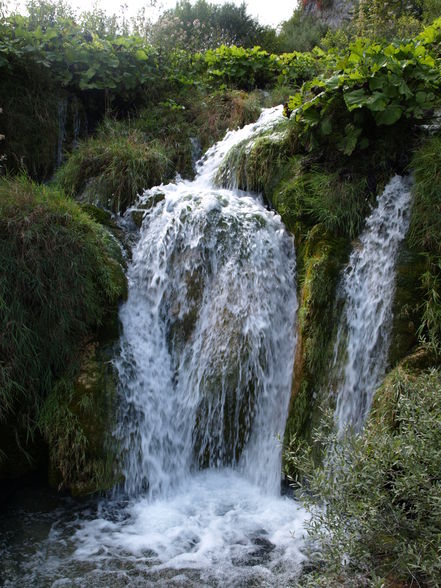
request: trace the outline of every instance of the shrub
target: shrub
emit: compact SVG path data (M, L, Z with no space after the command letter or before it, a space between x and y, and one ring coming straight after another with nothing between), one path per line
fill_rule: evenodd
M107 313L114 310L125 288L125 279L121 268L115 257L115 244L107 231L90 219L79 207L53 188L39 186L23 178L0 180L0 307L0 420L15 429L18 439L31 435L35 427L35 419L42 403L50 392L55 381L75 363L80 345L104 319Z
M278 36L278 40L281 50L286 52L299 51L303 52L310 51L319 44L320 40L325 34L328 28L316 15L307 15L300 7L293 12L292 17L283 23Z
M55 175L55 182L59 184L65 192L81 200L102 206L116 212L122 212L136 200L136 196L145 189L160 184L163 180L171 177L172 166L163 146L155 141L147 142L140 131L123 124L115 124L108 122L102 125L96 137L82 142Z
M441 562L439 540L441 529L441 455L439 425L441 418L441 374L440 370L414 375L399 368L390 374L383 388L376 394L381 404L381 395L385 395L390 408L387 412L377 409L363 433L356 435L349 432L343 440L337 439L324 428L315 434L316 441L328 447L328 457L319 465L313 463L310 448L299 446L287 454L288 468L297 470L296 478L303 482L303 496L311 511L311 518L308 524L310 555L309 570L299 584L306 586L340 586L351 587L408 585L438 587L441 576Z
M198 57L202 64L202 70L206 67L206 75L209 82L216 85L220 83L228 87L246 90L268 87L277 83L282 84L298 85L317 74L319 70L319 59L324 56L319 51L315 53L285 53L280 55L270 54L259 47L248 49L241 47L223 45L216 49L207 51Z

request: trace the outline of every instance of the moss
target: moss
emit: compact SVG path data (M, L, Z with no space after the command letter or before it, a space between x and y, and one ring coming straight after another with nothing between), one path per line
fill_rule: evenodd
M319 419L322 400L320 396L322 389L329 380L329 367L332 363L333 346L338 320L338 308L335 303L335 293L341 270L349 253L349 242L343 238L334 238L327 234L321 225L316 225L305 235L295 240L300 242L297 247L299 293L300 302L298 313L298 345L295 359L290 407L284 440L288 443L292 436L309 440L311 431Z
M39 186L24 178L0 181L0 264L4 270L0 276L0 323L2 336L0 340L0 419L13 429L17 445L24 448L31 444L40 409L53 388L61 378L74 371L80 349L86 339L110 316L115 316L118 302L126 292L126 282L123 271L114 254L118 248L109 233L55 189Z
M94 342L88 345L83 352L75 377L61 379L54 387L44 403L39 415L38 426L48 444L49 452L49 482L57 489L68 489L74 495L83 495L109 489L116 482L115 459L115 450L110 443L109 434L112 428L115 411L115 375L109 363L111 347Z
M287 138L286 132L287 121L282 121L278 126L260 136L246 140L231 149L229 153L222 163L217 174L217 184L225 186L236 186L244 190L260 192L268 194L278 179L291 150L291 146Z
M424 272L425 264L421 255L410 246L407 238L400 251L396 266L396 286L393 309L393 321L391 343L389 354L389 364L393 366L410 352L418 343L417 329L421 319L421 314L419 310L419 303L421 292L420 276Z

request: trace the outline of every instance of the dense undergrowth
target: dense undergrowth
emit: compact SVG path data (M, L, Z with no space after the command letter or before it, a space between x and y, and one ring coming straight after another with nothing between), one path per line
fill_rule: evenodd
M169 179L172 174L172 165L164 146L157 142L147 142L137 129L131 129L122 124L108 124L101 127L94 138L81 142L64 165L56 173L55 180L67 193L83 201L90 202L117 213L123 211L136 200L136 197L144 188L159 184L165 179Z

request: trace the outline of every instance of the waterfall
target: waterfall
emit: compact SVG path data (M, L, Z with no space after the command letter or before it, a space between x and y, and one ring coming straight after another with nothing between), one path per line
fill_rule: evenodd
M119 417L115 435L120 453L125 486L115 500L104 504L98 517L79 526L75 534L77 560L98 562L105 571L122 558L132 566L128 577L162 585L219 586L264 585L283 586L295 581L299 571L305 513L293 500L280 496L281 445L288 409L295 344L296 295L294 243L277 214L266 209L258 196L237 190L217 188L214 178L220 164L234 144L265 131L282 119L281 108L264 110L258 122L229 133L198 162L195 181L180 180L145 191L137 206L126 214L143 211L144 219L128 270L129 296L120 313L123 331L115 364L119 375Z
M409 180L396 175L388 184L378 200L377 206L367 220L365 229L351 255L340 285L339 294L344 301L343 313L337 336L334 364L338 365L343 354L344 360L339 378L335 416L340 435L348 425L358 430L363 426L370 409L373 395L386 369L392 322L392 308L395 285L395 266L400 244L405 237L410 220L411 190Z
M237 141L260 132L280 117L279 108L264 112L257 123L230 133L210 151L199 165L195 182L181 181L147 191L140 202L148 208L129 271L129 298L121 313L123 333L120 358L116 361L121 385L121 414L116 435L125 458L123 464L126 491L133 496L145 491L152 497L161 496L195 469L207 467L235 466L266 490L277 493L280 485L280 448L275 436L283 434L289 398L294 348L294 322L297 305L294 276L294 252L292 239L285 230L278 215L265 209L259 200L243 192L215 188L213 177L222 158Z
M288 410L295 345L296 296L294 243L277 214L266 209L258 195L217 187L214 179L221 162L238 142L257 136L281 121L281 108L264 110L258 122L229 133L198 162L195 181L180 180L148 190L122 223L131 228L131 214L144 217L128 268L129 295L119 314L124 328L114 362L119 375L119 418L114 434L124 481L120 490L111 496L74 504L68 499L51 514L36 518L38 537L34 543L27 534L20 551L7 558L6 566L23 565L17 586L173 586L227 588L247 586L282 587L296 585L303 559L305 511L292 499L280 494L281 442ZM41 537L49 519L49 537ZM33 502L39 495L32 489Z

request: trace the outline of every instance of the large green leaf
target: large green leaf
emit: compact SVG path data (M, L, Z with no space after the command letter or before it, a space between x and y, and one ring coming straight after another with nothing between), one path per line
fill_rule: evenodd
M344 93L344 100L347 107L349 111L359 108L363 107L365 105L367 97L364 88L357 89Z
M402 117L403 109L399 105L395 104L390 104L387 108L382 111L373 113L377 124L382 125L391 125L398 121Z

